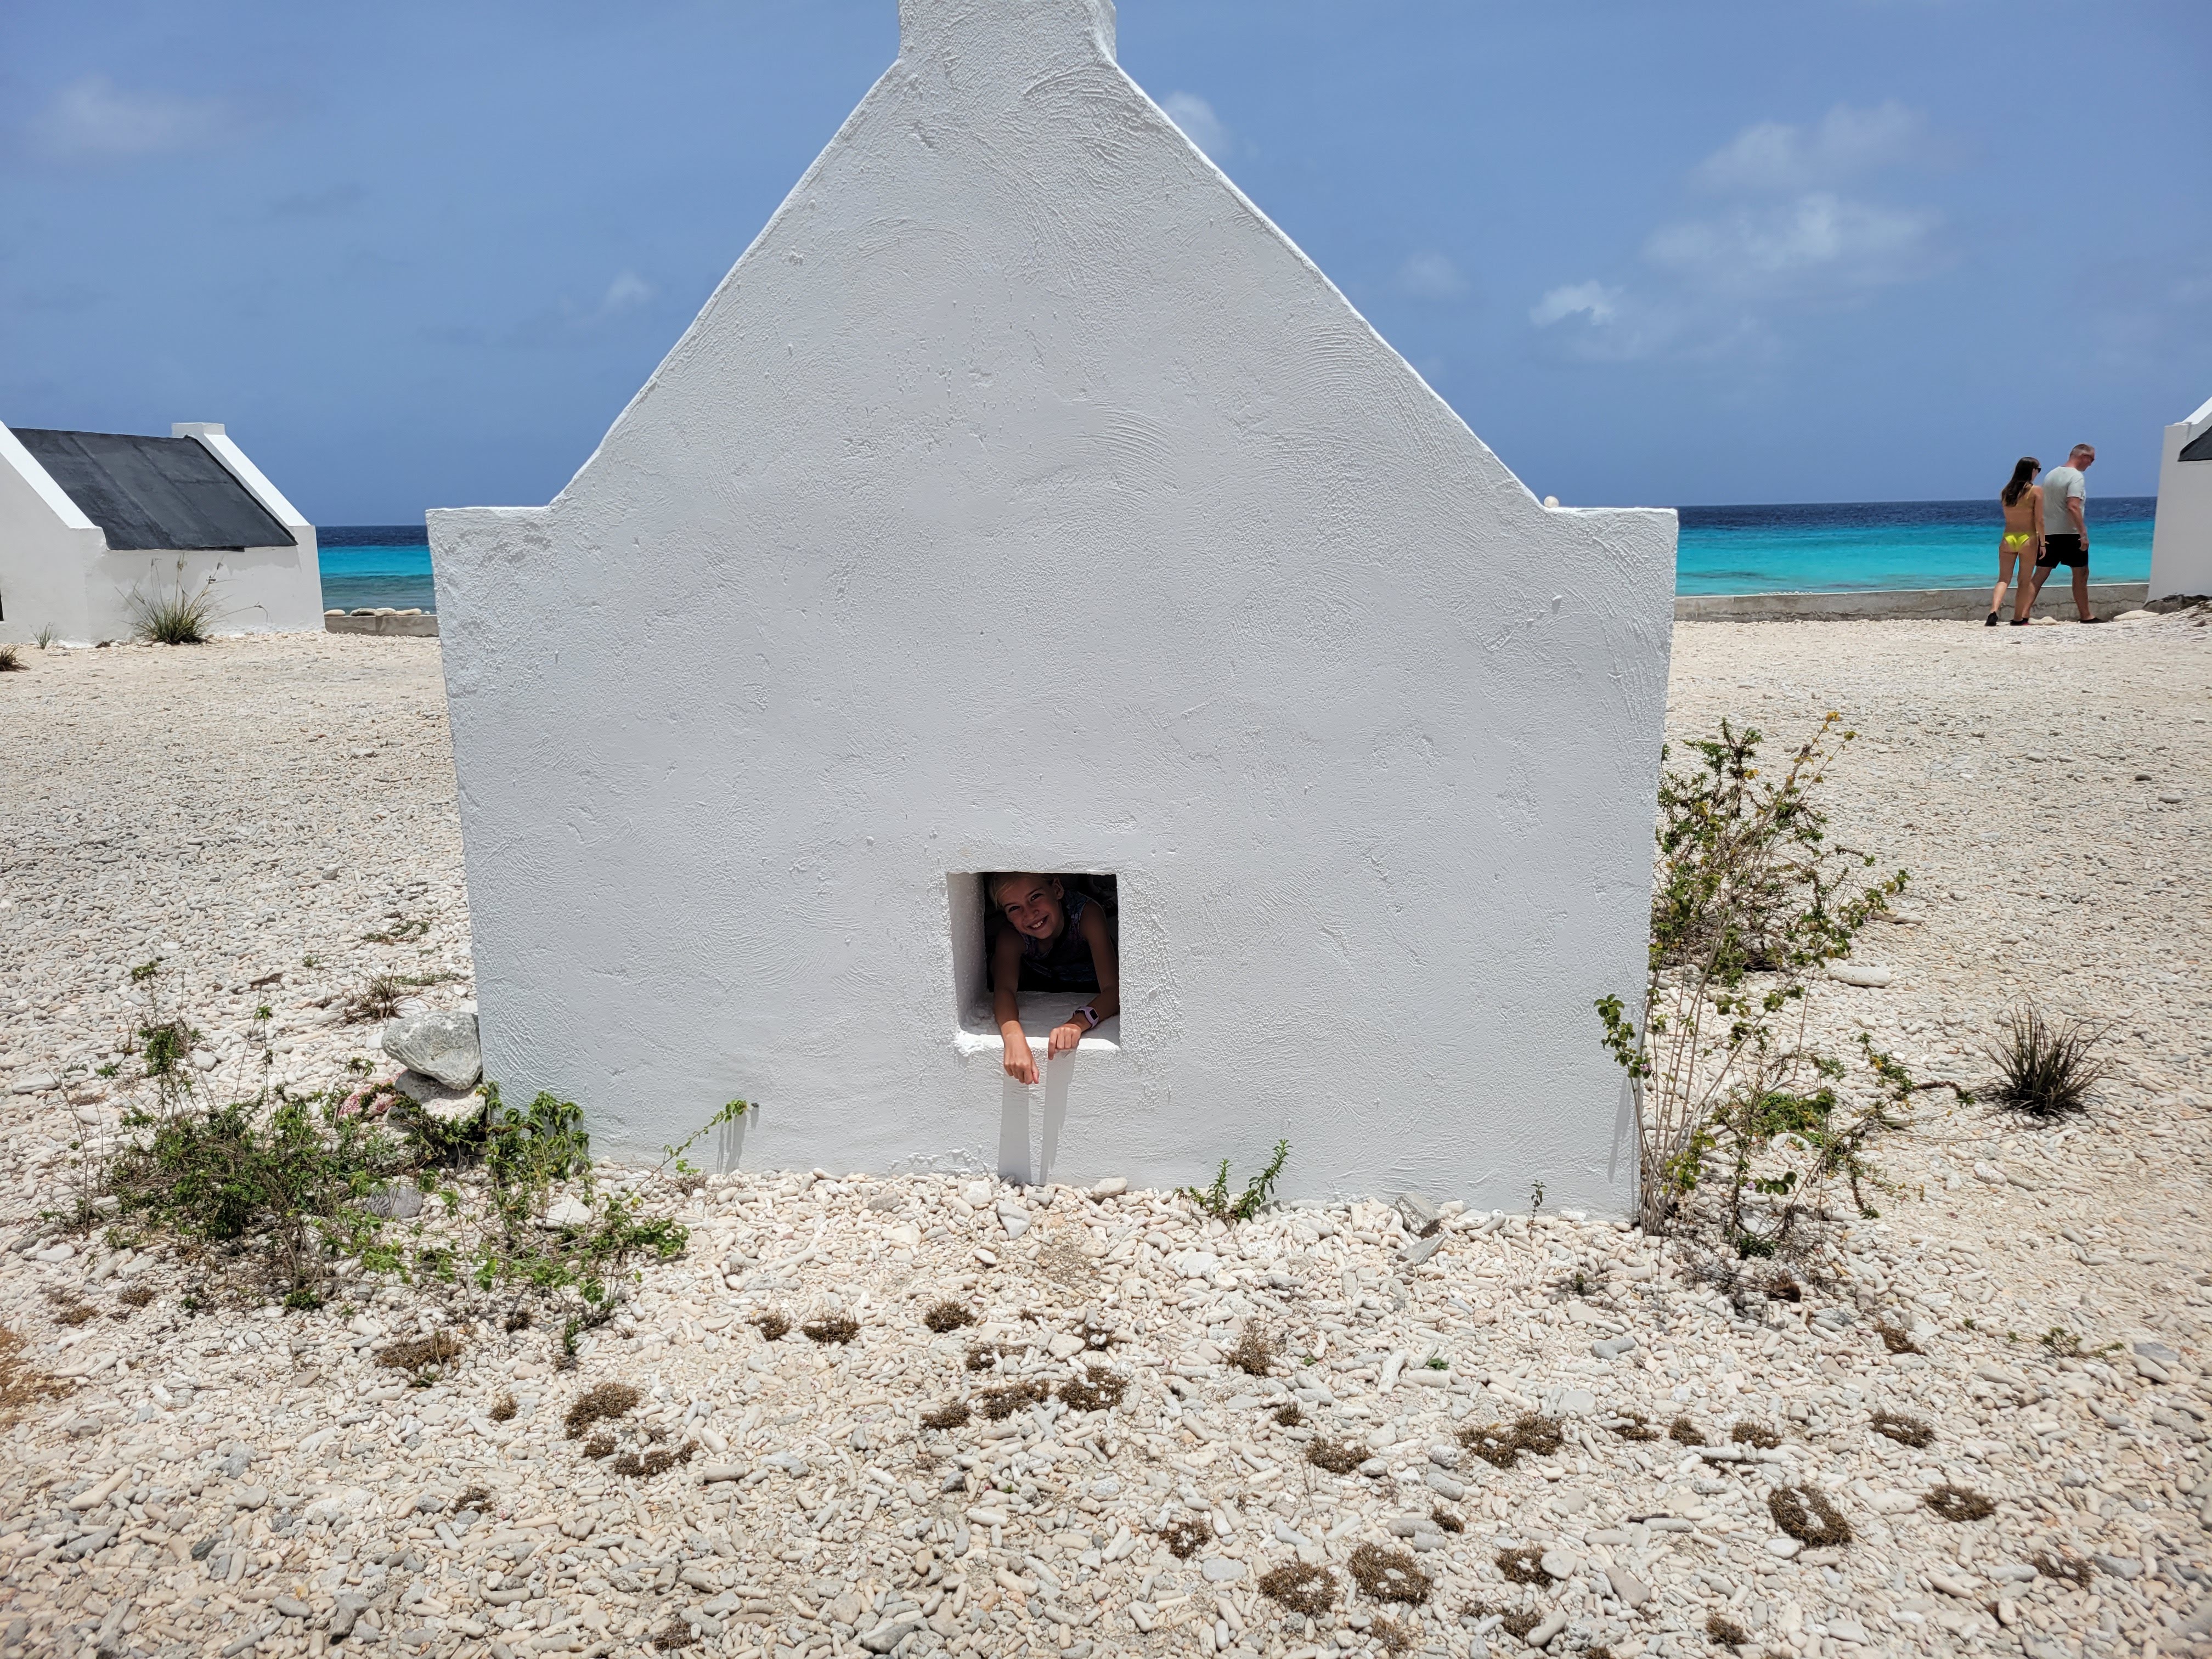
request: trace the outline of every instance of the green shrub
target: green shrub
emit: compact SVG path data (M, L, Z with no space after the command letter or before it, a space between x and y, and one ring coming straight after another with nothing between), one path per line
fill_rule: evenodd
M1270 1164L1249 1181L1243 1193L1232 1200L1230 1192L1230 1162L1223 1159L1210 1188L1203 1190L1188 1187L1178 1189L1180 1195L1187 1198L1207 1215L1231 1224L1251 1219L1269 1202L1278 1179L1287 1161L1290 1146L1286 1138L1277 1141Z
M1860 929L1906 887L1906 872L1856 886L1875 856L1832 843L1817 793L1835 758L1855 737L1832 713L1772 777L1758 763L1761 733L1722 722L1717 738L1692 744L1703 764L1692 773L1662 775L1647 970L1640 1027L1618 995L1598 1000L1606 1045L1631 1076L1639 1139L1639 1220L1649 1233L1678 1224L1705 1190L1716 1194L1698 1216L1740 1261L1775 1255L1804 1218L1823 1214L1827 1184L1842 1179L1863 1212L1868 1146L1878 1133L1903 1126L1899 1109L1917 1089L1942 1085L1916 1083L1896 1060L1860 1036L1862 1080L1851 1088L1846 1062L1809 1036L1806 1000L1829 963L1850 954Z
M167 595L156 589L150 597L134 589L127 600L135 640L173 646L207 642L218 614L212 577L197 591L187 592L182 586L180 561L179 586Z

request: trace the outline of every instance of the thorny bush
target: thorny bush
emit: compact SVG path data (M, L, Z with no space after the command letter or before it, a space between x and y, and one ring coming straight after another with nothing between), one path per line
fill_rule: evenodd
M1801 1224L1826 1216L1833 1183L1844 1182L1862 1213L1875 1176L1866 1155L1879 1133L1903 1127L1909 1097L1923 1085L1862 1034L1858 1068L1815 1043L1808 1030L1811 987L1908 884L1905 870L1863 885L1874 855L1832 842L1817 793L1841 750L1856 738L1832 712L1773 776L1758 763L1761 733L1722 722L1717 738L1692 744L1702 763L1693 772L1662 774L1647 972L1640 1027L1618 995L1598 1000L1606 1044L1632 1079L1639 1136L1639 1218L1646 1232L1707 1228L1738 1258L1772 1255L1792 1246Z

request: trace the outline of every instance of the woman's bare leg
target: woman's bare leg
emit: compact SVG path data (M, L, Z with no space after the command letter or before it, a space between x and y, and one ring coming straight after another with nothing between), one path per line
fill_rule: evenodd
M1993 589L1990 606L1990 613L1999 613L2003 608L2008 587L2012 582L2018 555L2000 544L2000 576Z

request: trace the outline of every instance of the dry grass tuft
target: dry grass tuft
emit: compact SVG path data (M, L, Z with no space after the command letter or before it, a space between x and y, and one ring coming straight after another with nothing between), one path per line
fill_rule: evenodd
M81 1326L97 1316L97 1310L89 1304L78 1304L55 1316L58 1323L71 1327Z
M1918 1354L1923 1352L1911 1339L1909 1330L1884 1320L1877 1323L1876 1329L1887 1352L1892 1354Z
M592 1423L618 1419L633 1410L643 1396L634 1386L617 1382L604 1382L581 1392L572 1404L564 1419L565 1437L578 1439Z
M1782 1436L1770 1426L1747 1419L1740 1420L1733 1425L1729 1437L1733 1443L1747 1445L1761 1449L1775 1449L1782 1444Z
M1401 1621L1386 1617L1376 1617L1371 1620L1368 1635L1389 1654L1400 1655L1411 1651L1416 1644L1416 1632Z
M1500 1550L1495 1557L1495 1563L1502 1576L1510 1583L1541 1586L1555 1582L1553 1577L1541 1564L1543 1550L1537 1546L1521 1546Z
M532 1322L532 1313L527 1309L518 1308L508 1311L502 1322L502 1329L507 1334L512 1334L530 1328Z
M2080 1589L2087 1590L2091 1583L2092 1570L2088 1562L2070 1552L2062 1551L2058 1553L2039 1552L2031 1557L2030 1563L2041 1576L2069 1583Z
M641 1455L634 1451L624 1452L615 1458L611 1467L617 1475L649 1478L690 1462L696 1450L696 1443L686 1439L678 1448L657 1447Z
M1704 1431L1686 1415L1678 1415L1668 1426L1668 1437L1672 1441L1690 1447L1701 1447L1709 1443Z
M757 1316L751 1322L761 1333L764 1340L771 1342L779 1340L792 1329L792 1322L788 1316L779 1310L769 1310Z
M976 1323L975 1312L956 1300L939 1300L929 1307L923 1315L923 1322L928 1329L941 1335Z
M1225 1357L1227 1364L1252 1376L1268 1376L1279 1355L1279 1345L1254 1328L1248 1327L1235 1346Z
M2109 1033L2109 1029L2069 1019L2054 1024L2032 1006L2014 1012L2000 1042L1985 1051L1997 1069L1995 1079L1975 1091L1995 1105L2042 1122L2088 1109L2097 1085L2112 1075L2112 1063L2090 1052Z
M1279 1426L1287 1428L1297 1426L1304 1421L1302 1407L1295 1401L1290 1401L1278 1407L1273 1413L1273 1420Z
M617 1442L611 1434L602 1432L594 1435L586 1441L580 1449L585 1456L596 1460L611 1457L617 1450Z
M1269 1570L1257 1580L1260 1592L1291 1611L1316 1620L1323 1617L1334 1605L1337 1587L1335 1575L1328 1569L1293 1559Z
M1658 1431L1652 1426L1648 1417L1640 1412L1626 1412L1605 1425L1620 1438L1634 1442L1647 1442L1658 1438Z
M13 1425L25 1409L41 1402L62 1397L70 1391L70 1384L25 1363L19 1351L24 1347L24 1340L14 1332L0 1327L0 1424Z
M1461 1444L1498 1468L1513 1468L1523 1452L1541 1457L1555 1455L1563 1444L1558 1420L1534 1414L1522 1416L1510 1425L1495 1423L1459 1431Z
M1875 1432L1913 1449L1923 1449L1932 1443L1936 1437L1932 1426L1923 1420L1909 1415L1886 1410L1877 1410L1871 1415L1870 1426Z
M1717 1612L1709 1614L1705 1623L1705 1633L1710 1640L1725 1646L1740 1646L1750 1641L1749 1634L1741 1625Z
M519 1409L513 1393L502 1393L490 1407L487 1414L489 1420L498 1424L511 1421L516 1415Z
M1431 1518L1435 1525L1442 1531L1453 1534L1463 1534L1466 1528L1465 1520L1455 1512L1438 1505L1432 1508Z
M430 1335L394 1342L378 1351L375 1357L378 1365L416 1372L433 1365L441 1364L458 1356L465 1346L451 1332L440 1331Z
M1501 1628L1518 1640L1525 1639L1540 1621L1541 1614L1538 1609L1515 1606L1496 1605L1478 1600L1470 1603L1467 1610L1468 1616L1480 1620L1494 1614L1499 1618Z
M848 1313L837 1312L820 1316L804 1324L801 1328L805 1337L818 1345L848 1345L857 1337L860 1329L860 1322Z
M1349 1558L1348 1566L1360 1589L1373 1599L1416 1605L1427 1601L1434 1583L1419 1566L1411 1552L1389 1549L1370 1542L1357 1546Z
M409 994L409 986L398 976L389 973L373 975L344 1004L340 1014L343 1023L356 1024L389 1020L397 1017L399 1001Z
M1089 1412L1105 1410L1119 1404L1127 1391L1127 1381L1103 1366L1087 1367L1083 1376L1061 1382L1058 1397L1073 1411Z
M1355 1470L1372 1455L1364 1441L1357 1439L1325 1439L1317 1437L1309 1443L1306 1455L1309 1463L1330 1474L1345 1474Z
M1198 1518L1184 1518L1159 1529L1158 1534L1171 1554L1178 1559L1188 1559L1214 1536L1213 1529L1210 1521Z
M651 1645L658 1651L670 1651L696 1644L700 1641L698 1628L679 1618L674 1620L651 1638Z
M978 1397L982 1415L993 1421L1002 1421L1024 1407L1042 1402L1048 1397L1048 1387L1042 1382L1026 1380L984 1389Z
M1838 1546L1850 1542L1854 1535L1847 1521L1819 1488L1808 1486L1784 1486L1769 1494L1768 1507L1777 1526L1784 1532L1812 1547Z
M965 1401L954 1401L926 1410L921 1413L920 1420L922 1426L933 1430L950 1430L963 1426L971 1419L970 1409Z
M964 1368L970 1372L979 1372L991 1369L997 1364L1000 1357L996 1349L988 1346L976 1346L969 1348L964 1358Z
M118 1300L131 1308L142 1309L150 1304L154 1299L154 1293L150 1288L143 1285L125 1289L118 1295Z
M1938 1486L1929 1493L1925 1500L1928 1508L1947 1522L1961 1522L1986 1519L1995 1513L1996 1504L1990 1498L1975 1490L1946 1483Z

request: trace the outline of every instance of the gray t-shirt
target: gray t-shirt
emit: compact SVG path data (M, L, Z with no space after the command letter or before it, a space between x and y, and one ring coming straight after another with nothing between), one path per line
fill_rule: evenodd
M2065 465L2048 469L2040 481L2044 495L2045 535L2070 535L2079 533L2071 514L2065 508L2065 499L2070 496L2082 501L2085 513L2084 526L2086 530L2086 488L2083 472Z

